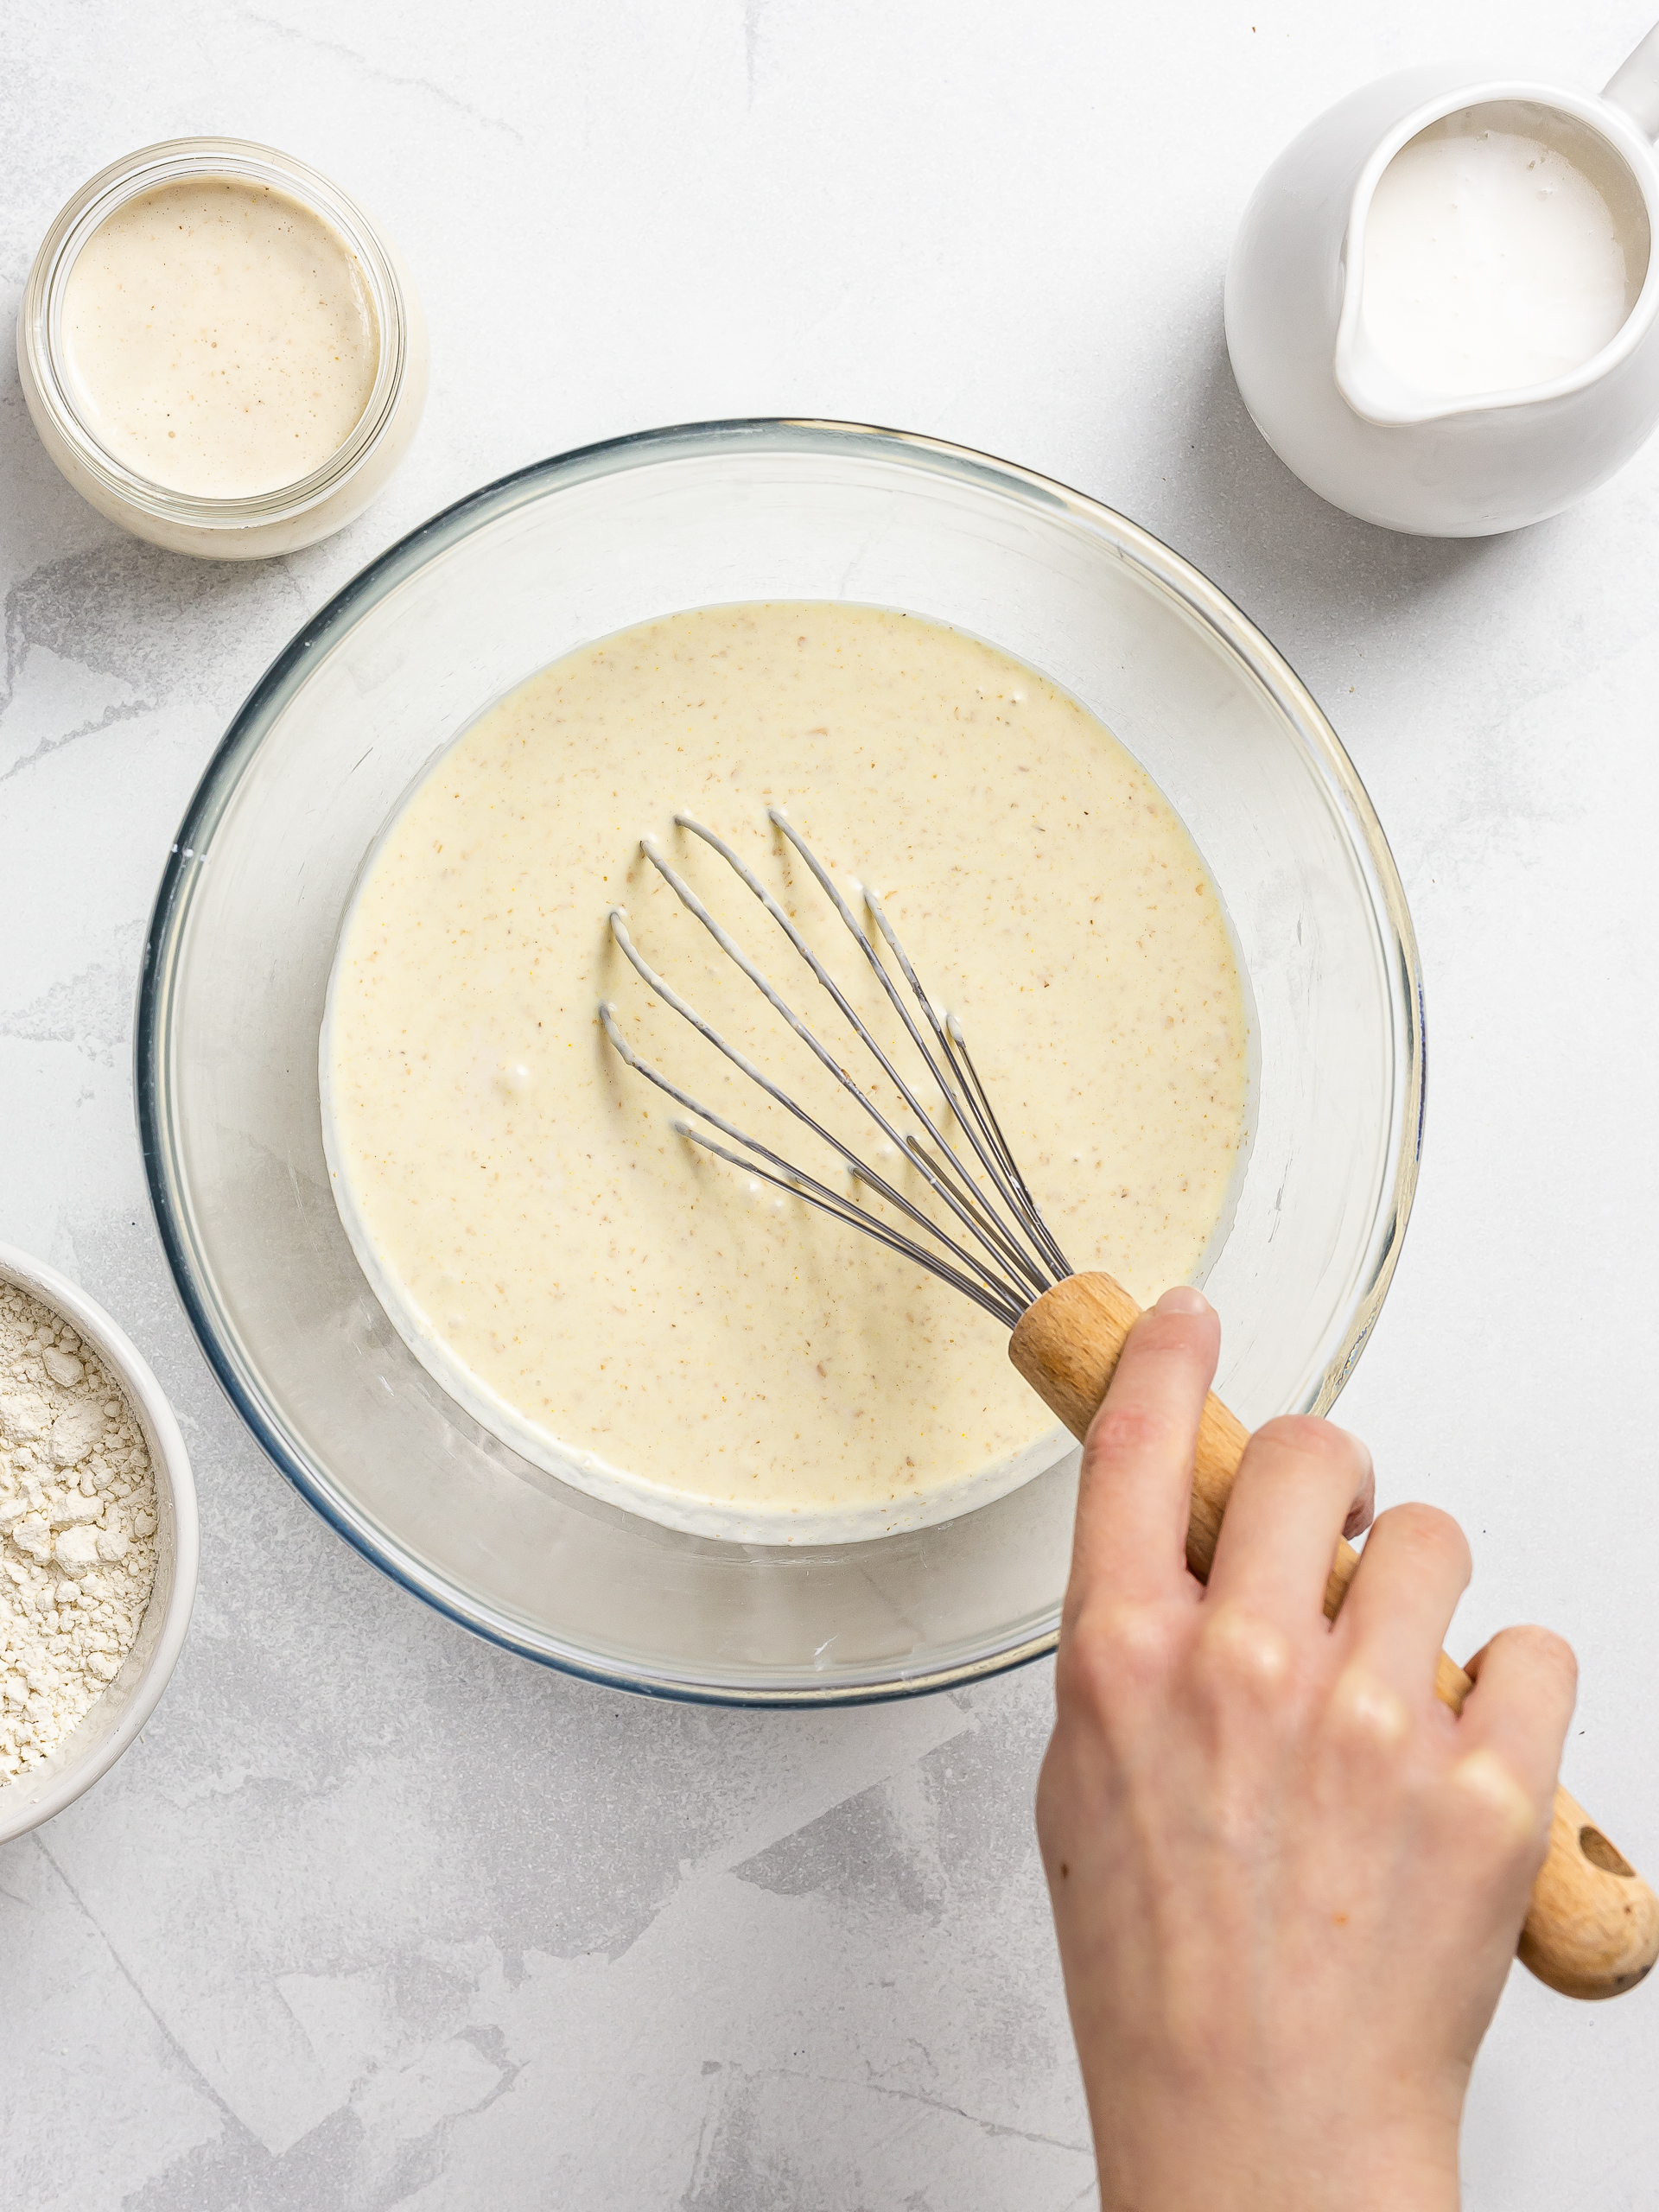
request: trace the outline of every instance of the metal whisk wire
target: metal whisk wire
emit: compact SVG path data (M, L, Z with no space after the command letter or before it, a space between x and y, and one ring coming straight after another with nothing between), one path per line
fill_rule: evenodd
M1073 1272L1043 1220L994 1113L955 1014L940 1019L875 893L862 887L863 901L923 1015L919 1023L872 942L829 874L780 808L771 808L768 818L799 855L868 961L979 1167L977 1178L777 899L730 845L687 813L676 814L676 823L719 853L777 925L926 1134L900 1131L707 908L651 838L641 839L641 850L684 906L812 1052L818 1062L917 1169L965 1236L951 1233L826 1128L702 1016L649 964L632 941L621 908L613 908L608 919L613 940L646 985L765 1092L831 1149L854 1177L931 1242L925 1244L792 1163L676 1084L634 1053L608 1001L599 1007L606 1033L625 1063L740 1148L735 1152L684 1120L675 1122L677 1131L721 1159L804 1199L944 1280L1011 1328L1036 1297Z

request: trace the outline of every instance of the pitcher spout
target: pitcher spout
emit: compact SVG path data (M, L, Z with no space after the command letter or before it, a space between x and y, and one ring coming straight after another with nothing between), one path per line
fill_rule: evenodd
M1336 386L1346 405L1362 420L1382 428L1402 428L1426 423L1452 414L1473 411L1481 404L1424 391L1402 377L1372 340L1363 321L1361 268L1351 264L1347 270L1333 365Z

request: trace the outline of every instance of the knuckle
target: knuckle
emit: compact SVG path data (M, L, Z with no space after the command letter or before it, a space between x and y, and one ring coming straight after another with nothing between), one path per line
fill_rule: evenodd
M1174 1421L1158 1408L1116 1403L1109 1398L1092 1422L1085 1445L1085 1459L1091 1465L1135 1458L1150 1448L1155 1450L1170 1441L1174 1433Z
M1293 1674L1293 1653L1289 1640L1278 1628L1234 1603L1216 1607L1205 1619L1194 1656L1195 1673L1211 1694L1231 1702L1242 1698L1255 1702L1271 1701L1284 1694Z
M1369 1760L1402 1751L1412 1732L1412 1714L1404 1700L1363 1665L1355 1662L1344 1669L1332 1688L1327 1713L1328 1725L1338 1743Z
M1497 1853L1519 1852L1541 1843L1548 1808L1540 1807L1499 1753L1488 1746L1467 1753L1451 1768L1447 1779L1452 1796L1456 1824L1465 1840Z
M1171 1663L1173 1642L1173 1626L1160 1606L1116 1601L1090 1605L1080 1613L1057 1664L1056 1697L1061 1711L1085 1709L1102 1713L1119 1708L1127 1697L1144 1691L1164 1677Z

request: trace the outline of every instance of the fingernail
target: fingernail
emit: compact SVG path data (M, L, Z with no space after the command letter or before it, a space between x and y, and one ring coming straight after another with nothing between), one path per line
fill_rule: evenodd
M1154 1310L1159 1313L1175 1313L1194 1314L1208 1313L1211 1309L1207 1300L1197 1288L1188 1286L1177 1286L1166 1291L1159 1300Z

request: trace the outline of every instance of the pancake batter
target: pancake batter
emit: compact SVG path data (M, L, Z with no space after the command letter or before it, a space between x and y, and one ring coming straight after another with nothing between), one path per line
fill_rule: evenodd
M1185 830L1139 766L1078 702L995 649L944 626L883 609L811 603L731 606L683 613L605 639L554 664L479 719L413 790L373 855L341 935L321 1046L325 1137L340 1211L372 1281L416 1355L492 1428L565 1478L672 1525L753 1541L828 1541L937 1521L998 1495L1060 1455L1050 1414L1009 1367L1000 1327L942 1283L674 1135L667 1102L617 1061L595 1017L604 996L642 1056L782 1153L823 1173L826 1155L642 985L609 940L607 911L620 902L644 954L715 1026L869 1157L879 1138L639 854L647 833L828 1042L837 1018L779 932L719 858L671 823L689 810L745 854L867 1013L892 1033L857 950L765 816L782 805L851 898L867 877L930 988L961 1018L978 1068L1045 1216L1075 1267L1106 1267L1144 1300L1199 1269L1226 1203L1245 1128L1246 1020L1225 916Z

